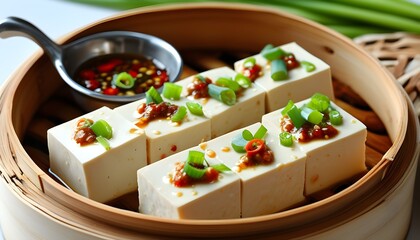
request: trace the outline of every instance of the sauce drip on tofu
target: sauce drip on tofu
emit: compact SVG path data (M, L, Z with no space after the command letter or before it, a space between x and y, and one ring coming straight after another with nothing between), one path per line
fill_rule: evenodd
M177 105L166 102L162 102L158 104L151 102L153 103L143 103L139 106L137 110L139 114L141 114L139 121L135 124L139 127L142 128L146 126L150 121L157 119L163 119L171 117L176 111L177 111L178 107Z
M75 130L73 139L77 142L76 143L82 145L80 146L84 146L92 143L96 141L96 136L92 129L88 126L90 126L93 124L93 120L84 118L80 118L82 119L79 119L76 125L76 129Z
M299 142L304 143L309 142L313 140L320 139L328 139L333 137L338 134L338 130L333 126L331 124L328 119L324 119L320 124L312 124L308 122L302 125L302 127L298 129L293 125L293 123L289 117L286 116L281 119L280 126L281 130L288 132L294 135L294 136Z

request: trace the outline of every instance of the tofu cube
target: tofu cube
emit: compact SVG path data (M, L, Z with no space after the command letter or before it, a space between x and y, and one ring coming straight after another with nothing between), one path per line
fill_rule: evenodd
M150 121L146 126L142 126L147 138L147 156L149 164L153 163L173 154L197 145L203 141L210 139L211 122L208 118L191 114L188 111L186 118L180 123L173 122L169 119L158 119ZM147 100L143 99L123 105L114 109L114 110L122 115L131 122L135 124L137 123L140 116L137 110L137 108ZM163 99L179 106L185 105L187 99L182 99L175 101Z
M176 187L170 181L170 173L173 172L177 162L182 162L186 161L190 150L201 151L197 146L196 147L180 152L138 170L139 211L141 213L167 218L184 219L226 219L239 218L241 206L240 197L241 186L239 178L232 172L221 172L218 180L211 183L198 183L192 186L186 187ZM215 159L205 157L210 166L221 163Z
M301 66L295 69L288 71L289 77L288 79L280 81L274 81L271 77L271 70L269 62L260 54L252 56L256 59L256 63L262 67L262 75L256 79L254 83L262 88L266 91L266 112L272 112L286 105L290 99L296 102L306 99L311 96L314 92L318 92L328 96L332 100L334 97L330 69L329 65L325 63L311 54L294 42L280 46L284 51L293 53L298 61L307 61L315 65L316 69L312 72L308 72ZM234 63L234 67L236 71L242 73L244 69L244 62L247 58Z
M247 129L254 134L260 127L262 123L256 123L248 127L231 132L201 145L206 151L215 153L215 158L223 162L226 166L235 171L241 180L242 190L241 200L242 204L242 217L251 217L274 213L283 210L302 204L305 200L303 193L304 189L305 161L305 154L301 152L298 148L288 148L280 145L278 135L268 131L264 139L268 147L273 151L274 157L274 162L267 165L260 165L248 167L244 169L239 169L237 165L240 159L246 153L237 153L231 146L231 142L233 138Z
M51 171L57 175L72 189L82 195L91 199L104 203L136 190L137 184L136 171L147 164L146 159L146 138L143 131L125 119L117 113L106 107L102 107L85 115L49 129L47 132ZM108 140L111 148L107 150L97 142L83 146L79 146L73 138L76 124L82 117L96 121L102 119L108 122L113 130L113 134L112 138Z
M305 190L305 195L310 195L338 184L365 171L366 171L365 158L365 144L367 133L366 127L361 122L339 107L335 104L331 102L332 107L339 111L343 117L343 125L334 126L338 131L338 135L328 139L317 140L313 140L309 142L302 143L295 141L294 146L301 149L307 156L306 165ZM262 117L262 123L269 129L277 134L281 132L280 127L281 115L281 109L265 115ZM295 104L300 107L311 100L305 100Z
M237 96L237 101L234 105L229 106L217 100L210 98L195 99L191 96L187 97L192 101L199 102L203 107L203 111L206 116L211 119L211 138L217 137L236 129L241 128L260 121L262 116L265 112L265 93L263 89L253 84L250 88L244 90L241 94ZM214 82L221 77L226 77L233 78L236 76L237 72L227 67L221 67L200 73L201 76L209 78ZM183 87L183 96L187 96L187 86L193 82L194 75L183 80L176 82Z

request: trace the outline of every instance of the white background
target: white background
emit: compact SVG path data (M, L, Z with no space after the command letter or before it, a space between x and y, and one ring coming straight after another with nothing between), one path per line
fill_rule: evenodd
M0 20L9 16L17 16L25 19L33 23L46 33L50 37L55 39L72 31L95 21L115 14L118 11L73 3L60 0L0 0ZM7 79L11 76L26 59L40 48L29 39L18 37L5 39L0 39L0 85L2 86ZM408 240L420 239L420 182L418 177L416 184L415 199L413 209L413 220L407 238ZM0 228L0 240L3 240Z

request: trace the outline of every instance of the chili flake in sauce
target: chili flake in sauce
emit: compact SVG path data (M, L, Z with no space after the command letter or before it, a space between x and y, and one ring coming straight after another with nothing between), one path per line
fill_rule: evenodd
M169 81L168 74L163 65L154 59L150 59L142 56L126 54L112 54L110 55L96 57L89 60L82 64L76 72L75 77L76 82L90 90L107 95L129 96L146 92L151 87L160 88L164 83ZM122 73L124 73L132 77L133 84L123 85L116 83L117 76Z
M236 164L239 168L239 170L245 169L245 168L258 165L266 165L270 164L274 161L274 157L273 153L270 148L266 145L265 141L261 139L251 139L245 146L246 154L242 156L237 164Z
M209 78L198 75L194 77L192 83L190 83L187 87L188 96L192 96L196 99L203 98L209 98L210 96L208 92L208 85L212 83L212 80Z
M281 119L280 126L281 130L291 133L299 142L304 143L309 142L313 140L326 139L332 138L338 134L338 130L333 126L331 124L328 120L328 114L324 114L324 120L319 124L313 124L308 122L304 123L298 130L293 124L293 123L289 117L285 116Z
M143 103L139 106L137 110L140 115L139 120L136 124L139 127L143 127L149 123L151 121L157 119L162 119L171 117L178 109L177 105L166 102L162 102L157 104L153 102L149 103Z
M217 181L219 177L219 172L213 168L211 167L206 167L206 170L204 175L200 178L193 178L188 175L184 170L185 162L177 162L175 166L175 168L169 179L172 184L177 187L187 187L200 183L211 183ZM202 169L205 166L201 166Z

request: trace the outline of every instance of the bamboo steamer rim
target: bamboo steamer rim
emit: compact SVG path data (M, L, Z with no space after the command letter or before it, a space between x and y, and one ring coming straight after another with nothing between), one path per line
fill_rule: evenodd
M84 216L124 227L137 230L134 225L123 222L129 220L143 224L140 229L146 231L148 227L152 227L157 224L161 225L163 230L174 225L178 227L186 226L207 227L212 227L216 229L221 226L232 225L237 225L249 227L258 222L262 223L271 221L278 222L287 218L291 219L290 224L294 224L300 220L299 214L311 211L315 213L322 211L328 204L335 203L347 198L349 194L359 191L365 185L371 185L384 178L385 171L391 164L391 160L395 158L404 141L408 123L406 115L408 111L407 104L400 86L395 83L390 74L383 70L379 72L383 79L387 79L387 91L392 93L395 98L394 104L400 107L393 110L394 119L385 112L379 115L386 125L391 137L393 144L380 162L367 174L354 184L341 192L324 200L302 207L270 215L250 218L226 220L177 220L165 219L122 210L107 206L90 200L69 191L57 183L35 165L26 152L18 139L23 134L15 129L21 130L26 128L24 121L17 119L22 116L13 107L15 100L15 94L27 71L20 71L10 78L1 90L1 100L0 129L4 129L1 140L10 144L2 146L2 162L0 166L2 176L12 184L18 185L19 191L37 192L38 202L23 194L25 201L47 214L59 219L62 213L49 212L48 207L48 202L52 202L56 209L61 207L64 211L70 207ZM244 4L210 3L198 3L196 4L171 5L156 7L149 7L125 12L89 25L61 38L59 42L65 42L77 37L89 34L102 29L111 22L130 17L134 17L140 14L152 14L166 12L196 11L211 10L255 12L278 16L294 22L315 28L325 34L331 36L353 50L355 54L362 56L376 69L380 69L380 65L362 49L346 38L322 26L301 18L276 10L265 7L259 7ZM25 70L30 69L43 54L38 52L21 67ZM81 203L81 206L72 206L73 203ZM118 216L113 220L108 218L115 215ZM392 125L386 121L391 120ZM67 219L60 220L65 223ZM93 208L96 212L90 212ZM377 105L370 101L373 106ZM16 183L25 183L20 185Z

